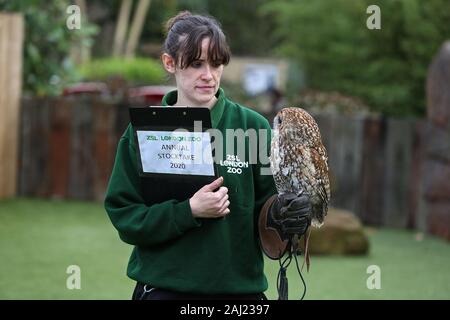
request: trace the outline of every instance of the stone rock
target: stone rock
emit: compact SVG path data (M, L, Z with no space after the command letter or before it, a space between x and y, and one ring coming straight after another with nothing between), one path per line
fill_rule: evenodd
M367 236L359 219L354 214L349 211L335 208L329 208L324 224L321 228L316 228L312 227L309 242L309 250L310 254L325 254L348 255L364 255L368 253L369 249L369 241ZM303 237L300 241L300 247L303 248Z
M433 159L438 160L445 162L450 162L450 129L446 130L433 124L431 121L428 121L426 125L424 134L426 143L425 148L426 156Z
M442 46L440 50L433 59L428 71L426 87L427 97L427 116L430 121L437 126L448 130L450 122L450 92L448 89L448 82L450 78L450 41L446 41Z
M428 221L428 231L435 235L443 238L450 242L450 202L429 202Z
M423 163L421 170L422 180L420 197L418 203L419 212L418 217L419 225L421 230L444 238L450 241L450 145L449 141L450 133L450 92L448 88L450 80L450 41L446 41L433 59L428 71L426 88L427 98L427 118L428 122L423 141L425 151Z
M427 200L432 202L435 201L450 201L450 166L446 163L440 161L436 161L432 159L426 159L424 166L423 176L424 190L424 194Z

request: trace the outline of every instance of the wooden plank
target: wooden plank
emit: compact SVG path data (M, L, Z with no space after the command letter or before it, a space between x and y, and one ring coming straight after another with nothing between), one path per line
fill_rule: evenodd
M71 127L70 147L69 184L69 194L70 198L85 200L93 199L93 179L94 163L93 124L93 108L89 98L85 98L73 100L71 104L72 115L70 123Z
M50 195L50 190L51 182L50 175L51 165L49 160L50 158L50 114L53 103L54 105L53 99L43 98L39 98L38 103L34 106L37 124L35 125L35 129L33 134L34 148L32 156L35 160L35 167L34 165L35 175L36 195L42 197L46 197Z
M2 179L0 182L0 199L8 196L8 178L6 175L7 164L10 160L10 155L7 154L7 123L8 117L9 117L7 108L9 103L7 78L9 75L9 69L7 64L7 60L9 56L8 48L9 34L8 36L9 28L9 16L2 14L0 16L0 71L0 86L5 89L0 90L0 112L4 114L4 116L0 118L0 176Z
M28 98L22 99L20 133L21 131L20 147L19 170L18 174L19 188L19 194L23 196L48 196L49 192L49 163L48 159L49 139L49 104L48 99Z
M130 122L129 111L129 103L126 101L122 101L116 104L116 114L117 114L116 118L115 129L117 140L121 137L126 129Z
M0 16L0 71L0 112L2 115L0 122L0 176L2 177L0 181L0 198L12 197L16 194L17 184L18 156L18 147L19 137L18 133L19 123L19 112L22 81L22 53L24 26L23 16L19 14L2 14Z
M408 213L407 228L412 229L418 228L418 221L420 212L419 209L419 204L421 193L422 176L424 172L423 168L424 156L425 130L426 122L424 119L420 119L415 122L412 140L412 155L410 171L410 183L408 199Z
M18 184L19 182L18 191L18 196L28 196L30 188L29 179L31 168L32 163L30 155L31 143L31 130L32 122L31 107L33 100L29 98L22 98L21 102L20 125L20 144L19 155Z
M332 201L332 205L349 210L357 214L360 212L359 196L360 192L360 180L362 160L362 137L363 123L360 118L355 117L339 116L331 116L330 120L329 135L325 139L328 145L329 161L333 190Z
M95 156L94 167L94 198L99 201L103 201L104 199L105 193L114 162L117 141L115 133L116 113L112 104L101 100L96 99L93 104L94 120L94 130L94 152Z
M386 122L385 119L371 118L366 118L364 125L362 159L361 194L361 203L360 216L363 223L380 226L383 222L383 215L382 213L385 194L383 189L384 185L384 167Z
M408 207L411 182L412 149L415 121L406 119L389 119L387 122L387 127L386 146L384 162L384 185L383 192L385 193L382 214L383 212L383 225L391 227L406 228L408 223Z
M65 99L53 99L50 108L51 112L50 136L49 140L50 144L49 156L51 184L51 188L50 193L52 197L62 199L68 197L69 173L69 162L72 155L70 146L71 142L71 126L70 124L72 120L71 105Z

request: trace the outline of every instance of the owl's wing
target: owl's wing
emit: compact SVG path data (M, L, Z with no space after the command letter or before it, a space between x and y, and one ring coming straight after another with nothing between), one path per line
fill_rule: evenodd
M327 157L325 149L322 145L321 147L317 148L311 148L310 153L311 151L311 156L316 172L315 176L318 182L318 186L317 191L321 198L323 202L328 203L330 199L330 190L329 175L329 171L327 161Z
M301 188L307 192L311 200L312 208L312 224L318 227L322 225L324 218L328 211L329 191L328 166L322 151L318 148L301 145L296 145L293 151L295 151L291 159L296 159L296 162L293 166L297 168L291 177L291 181L295 182L298 178Z

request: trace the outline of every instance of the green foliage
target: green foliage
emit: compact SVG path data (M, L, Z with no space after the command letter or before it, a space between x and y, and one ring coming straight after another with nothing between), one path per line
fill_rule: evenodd
M148 85L157 84L161 84L165 78L165 73L160 63L154 59L148 58L135 58L131 59L111 58L103 58L94 60L80 67L80 72L82 77L88 80L98 80L105 81L113 77L120 77L129 82L136 84L144 84Z
M272 35L272 31L275 26L274 21L271 15L264 15L257 9L269 1L265 0L168 0L152 0L142 33L142 40L157 43L162 43L164 39L164 23L171 17L178 13L179 11L188 10L195 14L204 14L214 16L222 26L223 30L227 37L227 40L234 54L258 56L266 56L273 48L276 44ZM117 0L95 0L101 2L108 2L109 7L116 6L118 10Z
M66 83L74 80L77 76L74 65L69 56L70 49L74 46L91 46L90 36L96 33L96 27L82 20L80 29L69 30L66 25L66 20L70 15L66 13L67 7L72 4L65 0L42 1L32 0L20 0L14 1L0 0L0 10L20 13L24 15L25 25L24 59L23 64L23 87L24 91L40 96L49 95L58 95Z
M141 40L150 41L154 43L162 44L164 39L165 23L168 19L177 13L176 2L178 1L172 0L153 0L151 3L144 26L142 31Z
M209 13L218 19L222 25L232 51L235 54L262 57L268 56L276 43L272 35L272 31L275 26L271 15L262 17L257 8L264 4L267 0L229 0L225 1L221 0L209 0Z
M434 55L444 41L450 37L450 0L432 0L424 2L417 0L381 0L376 3L381 8L381 30L369 30L366 26L366 21L370 14L366 13L366 8L374 2L367 0L354 1L340 0L331 1L325 0L307 1L280 0L282 1L269 1L262 7L261 12L274 18L276 25L274 36L281 43L278 52L283 55L295 58L304 67L309 87L327 91L337 90L345 94L360 97L374 109L388 115L423 115L425 110L425 82L427 69Z

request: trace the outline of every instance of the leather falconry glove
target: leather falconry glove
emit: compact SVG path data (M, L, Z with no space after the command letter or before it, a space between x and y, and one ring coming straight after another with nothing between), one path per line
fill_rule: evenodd
M291 193L280 194L270 207L267 219L267 226L276 230L282 240L289 240L295 235L301 236L306 233L307 230L311 223L311 203L308 195L304 191L302 194L298 195Z

